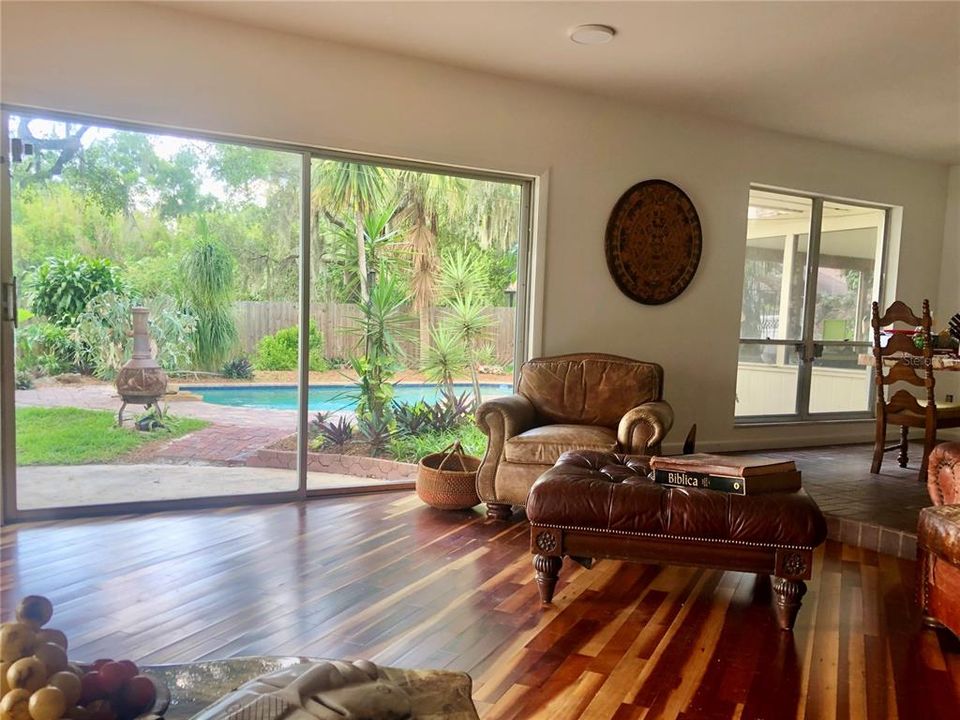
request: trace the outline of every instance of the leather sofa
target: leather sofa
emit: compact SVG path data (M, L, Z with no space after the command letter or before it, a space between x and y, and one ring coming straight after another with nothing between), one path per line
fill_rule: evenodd
M585 450L643 455L659 454L661 441L674 423L671 406L662 400L663 370L659 365L612 355L586 353L537 358L524 363L521 369L517 394L485 401L477 410L477 422L488 438L488 446L477 476L479 498L486 504L488 518L507 519L515 506L524 506L532 484L567 451Z
M928 491L935 506L921 510L918 525L918 571L920 575L918 584L919 602L922 608L926 625L947 627L955 636L960 637L960 442L949 442L935 446L929 457L927 481Z

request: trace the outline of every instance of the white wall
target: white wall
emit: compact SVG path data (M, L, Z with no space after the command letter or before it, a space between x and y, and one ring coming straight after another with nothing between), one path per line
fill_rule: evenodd
M163 7L106 3L2 3L2 98L4 102L248 136L530 174L549 174L541 345L546 354L595 349L659 362L666 368L666 396L677 410L677 427L670 439L678 443L694 421L704 448L778 446L871 437L867 424L734 429L733 414L748 185L753 182L902 206L902 263L897 274L897 295L910 303L935 293L940 271L947 174L942 166L652 109L600 97L200 18ZM620 294L607 272L603 250L604 225L615 200L629 185L652 176L668 179L684 188L699 210L704 232L704 250L699 271L688 291L666 306L644 307Z

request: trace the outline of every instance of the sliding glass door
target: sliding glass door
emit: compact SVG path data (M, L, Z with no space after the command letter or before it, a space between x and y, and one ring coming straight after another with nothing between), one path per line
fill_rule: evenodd
M737 384L736 417L738 422L856 417L868 417L872 409L872 386L870 370L858 360L871 346L870 314L872 301L880 296L888 210L882 208L753 188L750 193Z
M290 365L276 378L296 390L298 278L300 244L300 154L122 128L40 114L10 113L5 121L11 141L9 283L16 281L17 307L10 310L15 388L16 508L22 511L176 501L195 498L290 494L299 490L296 466L262 467L255 462L259 448L290 440L295 446L298 426L296 408L251 409L236 400L254 385L250 358L257 330L235 311L240 299L286 303L294 310Z
M48 113L10 110L4 113L3 241L0 245L0 273L3 284L2 411L4 516L12 519L249 501L291 500L314 494L410 488L417 459L458 439L474 454L483 454L485 440L471 420L480 400L512 391L514 370L524 355L530 181L329 156L308 148L256 145Z

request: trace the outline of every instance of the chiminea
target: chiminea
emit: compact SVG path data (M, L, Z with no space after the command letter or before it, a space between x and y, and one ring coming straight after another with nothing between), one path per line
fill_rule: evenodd
M122 402L118 415L118 425L122 425L124 410L127 404L143 405L148 410L153 406L160 413L159 401L166 391L168 379L164 371L155 360L151 351L147 320L148 310L143 307L132 308L134 345L133 356L121 369L116 379L116 386Z

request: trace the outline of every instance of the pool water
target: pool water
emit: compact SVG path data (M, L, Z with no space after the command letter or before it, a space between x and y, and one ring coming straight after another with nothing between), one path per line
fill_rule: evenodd
M200 396L204 402L237 407L293 410L297 408L297 387L288 385L268 385L246 386L242 385L200 386L181 385L180 389ZM356 392L356 385L313 385L309 387L308 404L309 411L333 411L354 410L356 403L355 399L350 396ZM420 400L431 402L438 400L442 391L438 386L430 384L400 384L395 386L394 399L400 402L414 403ZM514 391L509 384L480 384L482 400L510 394ZM471 384L454 384L455 394L472 393Z

